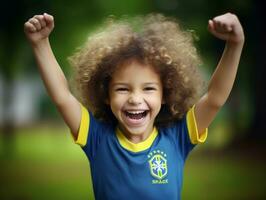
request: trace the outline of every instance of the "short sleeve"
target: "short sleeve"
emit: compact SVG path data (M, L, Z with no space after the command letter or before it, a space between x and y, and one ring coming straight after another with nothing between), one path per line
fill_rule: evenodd
M74 142L79 145L80 145L90 161L96 154L99 145L101 141L104 134L104 130L108 127L105 127L103 123L102 123L96 119L94 117L81 103L81 119L77 140Z
M208 133L208 128L205 129L203 133L200 134L198 131L197 124L194 113L195 104L187 113L186 115L186 119L188 131L189 136L191 143L195 145L195 144L204 143L207 137Z
M75 143L78 144L83 147L86 145L87 141L88 134L89 130L90 122L90 117L89 113L85 107L81 104L80 103L81 109L81 120L78 134L77 141L76 139Z
M183 160L185 160L191 150L194 148L196 144L202 143L206 140L208 129L205 130L204 133L200 134L198 132L197 125L194 113L194 105L180 121L179 121L173 126L172 130L175 136L174 138L176 142L178 149L182 156Z

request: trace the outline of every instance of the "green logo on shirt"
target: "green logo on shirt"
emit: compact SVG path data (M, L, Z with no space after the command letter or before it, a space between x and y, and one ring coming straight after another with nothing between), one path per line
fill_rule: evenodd
M167 174L167 165L166 154L163 152L159 150L157 150L152 152L148 155L149 161L150 171L152 176L160 180L153 180L153 183L159 183L161 184L168 183L168 180L162 180Z

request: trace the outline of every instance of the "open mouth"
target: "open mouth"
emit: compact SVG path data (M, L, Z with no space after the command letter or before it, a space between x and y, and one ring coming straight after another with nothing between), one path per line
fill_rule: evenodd
M143 110L145 111L125 111L125 113L126 117L127 117L133 120L139 120L146 117L148 112L148 110Z

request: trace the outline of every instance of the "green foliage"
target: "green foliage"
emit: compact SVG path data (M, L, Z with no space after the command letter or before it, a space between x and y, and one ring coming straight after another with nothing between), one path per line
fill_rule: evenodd
M117 17L121 17L125 15L131 16L153 12L158 12L178 18L180 22L186 29L193 30L198 38L196 44L198 51L202 57L203 63L201 67L207 82L215 68L223 49L224 43L214 38L207 30L207 23L208 19L228 11L236 13L242 22L249 41L245 47L240 65L240 67L234 89L228 103L227 116L231 116L230 123L221 123L227 126L235 125L231 127L233 133L237 132L246 133L249 128L252 124L255 111L253 106L255 101L254 92L254 84L255 80L249 75L253 73L254 58L251 48L256 49L253 45L255 40L254 33L246 28L252 24L254 20L251 16L251 11L253 9L253 4L251 0L243 1L236 0L232 1L215 1L199 0L187 1L165 0L144 1L142 0L112 0L108 1L100 0L82 0L78 1L48 0L43 1L30 0L6 2L2 6L1 19L3 19L2 29L0 31L0 56L1 66L0 73L7 85L12 85L13 81L19 76L23 76L27 78L34 76L39 76L37 68L31 51L23 32L23 25L25 21L33 15L45 12L52 14L55 18L55 28L51 35L50 40L55 54L67 77L71 77L72 71L66 59L74 53L75 49L83 44L86 40L90 32L96 29L108 16L113 15ZM47 99L43 99L40 105L44 106L44 110L41 110L44 116L51 117L58 116L52 109L54 108ZM220 121L227 120L227 118L222 117ZM230 112L234 107L234 113Z

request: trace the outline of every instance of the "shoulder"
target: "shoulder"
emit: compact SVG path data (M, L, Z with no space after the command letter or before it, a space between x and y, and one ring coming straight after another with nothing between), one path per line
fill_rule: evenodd
M104 133L108 133L113 131L111 130L114 130L114 126L113 123L109 123L101 121L95 118L92 113L87 110L83 105L81 105L82 107L81 120L78 135L78 139L77 137L76 143L82 146L84 146L87 144L88 138L98 138L98 139L104 135L109 135Z
M188 111L180 120L175 120L177 121L173 122L167 126L163 127L160 127L159 129L162 134L167 135L174 138L176 141L176 139L179 140L185 138L186 138L193 144L204 143L207 137L208 129L205 130L203 134L200 135L198 132L197 123L194 112L194 107L196 106L192 106Z
M178 135L182 134L182 132L187 132L186 123L186 118L185 115L182 119L178 120L175 121L167 124L168 125L163 126L159 126L158 128L160 135L167 137L175 138L176 139Z

